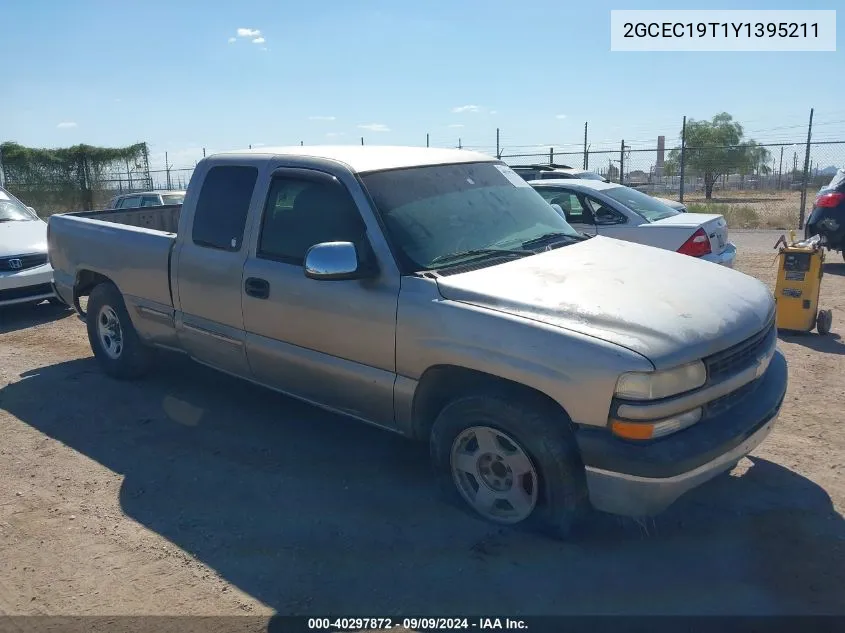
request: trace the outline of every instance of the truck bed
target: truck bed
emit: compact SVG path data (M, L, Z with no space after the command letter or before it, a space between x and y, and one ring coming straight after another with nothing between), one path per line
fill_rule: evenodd
M84 285L84 279L98 274L113 281L124 296L129 308L145 306L156 310L170 312L173 306L170 279L170 256L176 237L177 226L181 205L174 206L129 210L113 210L58 214L51 216L48 223L48 252L54 271L54 278L57 290L64 300L72 302L74 286Z
M75 213L66 215L93 219L126 225L152 229L174 234L178 233L178 226L182 205L166 205L168 206L151 207L132 209L116 209Z

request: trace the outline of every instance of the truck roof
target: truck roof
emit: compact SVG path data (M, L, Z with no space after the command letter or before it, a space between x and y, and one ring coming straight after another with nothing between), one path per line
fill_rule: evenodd
M467 150L404 146L366 146L348 145L346 146L310 146L266 147L244 150L229 151L217 154L210 158L237 155L250 155L270 158L284 155L328 160L344 163L353 171L359 173L420 166L476 162L488 162L497 160L489 155Z

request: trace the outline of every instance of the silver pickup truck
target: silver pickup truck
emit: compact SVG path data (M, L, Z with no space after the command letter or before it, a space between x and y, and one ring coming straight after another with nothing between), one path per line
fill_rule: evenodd
M575 232L527 183L502 162L475 152L441 149L351 146L278 148L220 154L203 159L195 169L183 206L56 215L49 218L49 253L58 294L85 317L91 347L104 372L118 379L138 378L150 369L156 347L183 352L202 364L429 444L436 478L449 499L493 522L530 525L564 538L588 507L628 516L650 516L662 511L682 494L733 466L768 436L781 407L787 385L787 365L777 346L773 295L762 283L741 273L664 250Z

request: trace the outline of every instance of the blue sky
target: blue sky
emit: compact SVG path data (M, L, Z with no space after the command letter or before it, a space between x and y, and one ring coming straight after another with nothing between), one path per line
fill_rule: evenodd
M609 51L610 9L675 9L678 2L590 2L474 0L428 0L424 2L323 0L314 3L255 0L221 3L151 0L122 3L88 0L66 3L44 0L3 0L2 77L5 98L0 113L0 138L34 146L120 145L147 140L160 167L166 150L174 167L193 165L204 147L214 151L256 145L351 143L424 144L428 132L433 145L452 146L458 143L493 151L497 126L506 152L534 145L574 146L582 142L584 121L589 121L591 147L612 149L624 138L635 147L654 145L659 134L677 137L683 116L705 119L721 111L731 112L759 141L789 141L804 138L810 106L816 111L816 138L845 139L845 82L832 79L845 65L841 34L835 53L622 53ZM762 2L715 2L699 8L788 9L791 3L769 0ZM801 2L802 9L833 9L836 2Z

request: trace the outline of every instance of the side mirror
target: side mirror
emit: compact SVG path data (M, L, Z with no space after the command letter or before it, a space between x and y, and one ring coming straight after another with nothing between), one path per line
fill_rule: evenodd
M27 209L33 213L37 214L36 210L32 207L31 206L27 206Z
M371 276L371 271L366 267L362 265L355 245L350 242L324 242L310 247L306 253L304 265L304 272L306 277L316 280L345 280L360 279Z

